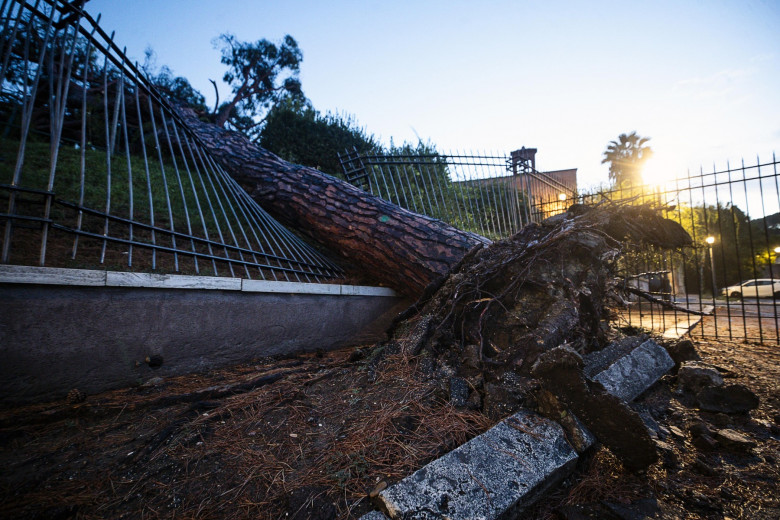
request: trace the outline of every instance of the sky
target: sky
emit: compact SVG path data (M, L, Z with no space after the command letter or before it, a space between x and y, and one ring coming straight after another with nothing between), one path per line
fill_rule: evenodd
M598 1L416 1L194 0L90 0L86 9L94 16L102 12L101 27L116 31L115 41L141 63L146 47L154 48L158 66L168 65L174 73L188 78L213 106L215 93L209 79L220 81L225 69L212 40L226 32L244 41L281 40L287 33L296 39L303 53L300 76L304 93L318 111L349 114L384 143L424 140L434 143L440 152L507 152L524 146L537 148L537 168L544 171L577 167L580 188L608 182L608 166L600 163L606 146L620 134L634 131L649 138L655 154L644 175L649 182L694 170L718 168L771 157L780 145L780 0ZM221 100L230 95L228 86L220 84Z

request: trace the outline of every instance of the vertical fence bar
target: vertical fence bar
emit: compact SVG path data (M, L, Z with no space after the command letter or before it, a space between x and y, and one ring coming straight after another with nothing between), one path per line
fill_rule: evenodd
M179 272L178 251L176 241L174 221L170 198L167 176L165 170L161 147L159 142L156 123L154 113L154 107L151 96L148 98L150 122L152 126L152 133L154 137L154 142L160 167L161 176L169 222L168 226L171 233L170 235L172 246L174 250L174 270Z
M57 87L55 91L53 82L54 72L54 52L49 53L51 66L50 85L51 90L50 99L50 127L51 131L50 148L50 169L47 187L48 192L53 192L58 157L60 146L62 129L67 106L67 102L75 48L78 32L74 30L73 40L67 60L67 64L64 71L64 79L62 70L58 76ZM49 230L49 221L51 214L52 196L47 196L45 202L40 255L40 266L45 265L45 261ZM67 42L68 26L64 26L63 33L62 50L60 56L60 68L65 60ZM79 14L76 25L80 23L81 18Z
M128 181L128 220L130 221L128 225L128 234L130 242L128 245L128 266L132 267L134 232L133 226L134 216L134 191L132 169L132 161L130 152L130 148L128 132L126 102L126 97L123 93L121 100L121 105L120 110L121 114L121 130L123 137L125 152ZM125 54L123 51L123 64ZM121 88L124 92L124 87Z
M110 140L110 134L108 110L108 53L104 58L103 83L103 111L105 126L106 150L106 191L105 214L110 214L111 208L111 152L109 144ZM104 263L108 239L104 238L102 244L100 259L100 264ZM104 222L103 236L107 238L109 229L109 219L106 215ZM113 31L110 39L114 37Z
M189 215L188 202L184 190L174 148L171 142L168 122L165 116L165 111L161 111L160 115L161 119L161 127L163 131L170 155L171 160L182 203L182 209L184 214L187 232L191 237L189 241L192 252L196 254L196 248L194 240L192 237L193 233L192 229L191 220ZM197 272L198 266L197 256L193 255L194 265Z
M45 57L55 13L53 8L48 18L40 55L33 82L28 91L28 81L23 82L22 126L18 151L11 185L15 187L19 186L25 155L25 150L31 122L38 87L43 70ZM13 218L6 221L2 254L0 262L8 264L10 253L10 244L13 233ZM29 77L29 50L30 38L26 38L24 46L24 74L25 78ZM9 194L7 214L14 215L16 211L16 192L12 189Z
M144 133L144 125L140 100L140 82L137 74L134 74L135 92L135 101L138 120L140 142L144 167L149 208L149 220L151 228L150 233L151 245L156 246L156 241L155 219L154 208L154 201L148 157L146 147L146 141ZM156 269L157 251L156 247L152 247L151 254L152 270Z
M744 159L742 159L741 162L742 182L744 191L746 208L746 212L748 219L748 236L750 247L750 251L751 265L753 273L753 278L757 279L759 275L756 262L755 248L754 246L753 233L750 216L748 212L748 198L746 170L745 168ZM761 300L759 296L759 286L756 284L756 310L759 332L759 337L762 342L763 340L763 324L761 318ZM744 301L744 294L743 296L743 303Z
M775 275L773 267L772 254L772 248L770 244L769 231L767 219L767 210L765 202L764 193L763 180L761 172L761 164L760 157L756 156L756 167L758 172L759 190L761 202L761 208L764 236L764 246L766 250L767 258L767 266L772 286L772 307L775 323L775 337L776 343L780 337L780 327L778 327L778 295L774 285ZM759 308L759 322L762 322L762 316Z
M741 265L741 259L739 237L737 232L739 219L736 214L736 209L733 203L734 199L733 188L732 170L730 166L730 162L727 161L727 167L729 195L732 202L731 209L731 225L733 232L735 248L735 255L737 259L736 263L738 275L738 279L740 283L744 280ZM746 311L744 303L744 295L740 300L740 308L742 319L742 326L744 334L744 339L747 340L747 320ZM715 168L713 165L713 170L715 173Z
M94 37L95 28L93 27L90 39L88 39L85 55L84 70L82 81L81 125L80 144L80 162L79 185L79 193L76 228L77 231L74 235L74 241L72 250L71 259L75 259L77 253L79 237L83 222L83 211L85 192L86 162L86 151L87 143L86 139L87 131L87 101L88 85L90 84L89 73L89 67L91 60L91 55L93 47L91 38Z

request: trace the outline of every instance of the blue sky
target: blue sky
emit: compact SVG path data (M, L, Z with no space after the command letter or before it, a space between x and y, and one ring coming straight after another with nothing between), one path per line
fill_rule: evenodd
M220 80L224 70L211 40L227 31L244 40L279 39L288 33L297 39L304 56L300 75L304 92L318 110L349 113L384 142L417 141L417 136L435 143L441 151L509 151L524 146L538 148L537 165L542 170L578 167L581 186L607 182L607 166L599 164L607 142L630 130L649 137L656 154L647 176L652 180L691 168L725 166L725 160L755 162L756 154L767 158L780 147L780 3L775 0L643 2L509 1L380 1L93 0L86 5L91 14L103 13L102 27L116 31L116 42L141 62L146 46L155 49L158 65L169 65L175 74L187 77L213 104L214 94L209 78ZM224 84L220 91L223 100L230 92Z

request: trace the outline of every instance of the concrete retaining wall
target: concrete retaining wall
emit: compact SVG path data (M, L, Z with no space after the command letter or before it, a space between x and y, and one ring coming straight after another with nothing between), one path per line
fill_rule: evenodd
M198 277L6 266L0 267L0 401L7 403L63 398L74 387L88 394L140 383L152 377L176 375L238 363L265 356L356 345L381 340L390 321L409 304L387 288L255 281L226 278Z

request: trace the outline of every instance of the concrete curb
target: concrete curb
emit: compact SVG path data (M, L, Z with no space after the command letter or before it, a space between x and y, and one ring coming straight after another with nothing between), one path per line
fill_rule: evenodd
M378 498L385 513L394 520L407 519L491 520L511 517L533 502L547 489L564 479L573 470L579 456L567 439L561 425L528 411L520 411L484 433L429 464L381 493ZM665 349L653 341L635 341L616 345L614 349L599 356L599 365L592 379L601 381L610 393L632 400L650 387L674 364ZM373 512L363 516L360 520L382 520L388 518L381 513ZM583 428L588 447L594 443L593 436Z
M608 392L628 402L633 401L657 381L664 374L674 366L674 362L665 349L652 340L646 340L627 354L620 357L604 370L595 375L592 379L601 383Z
M100 287L126 287L168 289L185 289L235 291L258 293L303 294L345 296L363 296L398 297L397 293L390 288L380 287L257 280L223 277L107 271L11 265L0 265L0 283L17 284L77 286Z
M446 518L452 520L482 520L493 519L530 504L539 494L568 475L576 463L577 453L567 441L563 429L559 424L530 412L520 411L482 434L426 466L380 494L379 499L391 518L408 518L423 519Z

